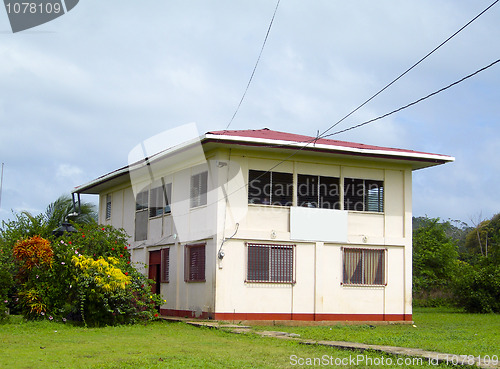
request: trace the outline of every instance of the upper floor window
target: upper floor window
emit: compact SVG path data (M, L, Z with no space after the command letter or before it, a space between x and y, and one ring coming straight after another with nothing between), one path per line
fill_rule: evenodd
M106 197L106 206L105 215L105 219L108 220L111 218L111 213L112 199L111 194L107 194Z
M339 178L313 175L305 175L299 174L297 177L297 200L298 206L314 208L340 209L340 182Z
M208 171L205 171L192 176L191 175L190 190L190 207L192 208L208 204L207 203L208 176Z
M149 191L148 190L144 190L140 192L139 192L136 197L136 211L148 210L148 195Z
M364 179L344 178L344 210L364 211L375 212L384 212L384 182L377 180L368 180Z
M385 285L385 249L365 249L343 248L343 284L348 285Z
M293 201L293 174L289 173L274 172L253 170L249 170L248 204L274 205L283 206L291 206Z
M172 185L173 184L170 183L157 187L151 189L150 194L149 217L154 217L165 214L169 214L171 211L170 202L172 189Z
M135 240L138 241L146 240L148 233L148 205L149 190L143 190L136 195L136 203L135 226Z

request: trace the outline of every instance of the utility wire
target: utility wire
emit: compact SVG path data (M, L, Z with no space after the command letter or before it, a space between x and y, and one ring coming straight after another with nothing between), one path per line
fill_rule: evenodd
M295 143L304 143L304 145L296 149L290 154L288 156L281 160L266 171L265 171L254 179L259 179L289 159L308 147L310 145L315 143L320 138L330 137L331 136L355 129L381 119L410 107L444 91L456 85L499 63L500 63L500 59L495 61L484 67L479 69L472 73L444 87L425 96L408 104L383 115L337 132L319 137L314 137L309 140L300 142L299 141L291 142L287 146ZM222 200L239 191L246 187L249 183L248 182L233 191L229 194L226 194ZM208 205L216 204L219 200ZM280 146L286 146L284 145L274 145L275 147ZM181 215L187 215L187 213Z
M381 119L412 106L444 91L470 78L500 62L500 59L497 60L484 67L479 69L472 73L446 86L423 97L399 108L378 117L351 127L320 137L321 138L329 137L338 134L355 129ZM260 179L266 174L270 172L285 162L305 149L310 145L315 144L319 137L312 137L306 141L293 141L288 144L278 145L270 145L264 147L274 147L289 146L295 144L302 143L305 144L295 149L288 155L263 173L257 176L254 180ZM247 181L244 185L240 186L231 192L224 195L223 198L219 199L207 204L207 206L214 205L220 201L227 200L228 197L243 189L249 185ZM189 216L190 212L189 211L184 213L173 215L177 217Z
M328 137L326 134L327 133L342 122L364 106L388 88L417 66L445 44L457 35L477 19L491 8L500 1L500 0L496 0L490 5L463 26L435 48L414 64L409 68L388 84L356 108L342 118L319 135L319 138Z
M282 145L270 145L265 147L288 146L295 143L304 143L304 145L296 149L289 155L260 175L256 179L260 178L303 150L311 144L315 143L319 139L331 136L355 129L381 119L412 106L454 86L495 65L500 62L500 59L466 76L455 82L432 93L404 106L378 117L351 127L327 135L325 134L365 105L413 69L478 18L496 4L500 0L496 0L489 6L458 30L430 52L370 98L322 133L317 135L309 140L292 142ZM279 5L280 0L278 0L274 13L258 58L244 93L240 101L236 110L226 128L228 129L235 117L244 99L254 75L265 45ZM245 188L249 184L248 182L221 198L207 205L213 205L220 201L225 200L231 195ZM177 216L186 216L190 212L176 215Z
M227 130L232 123L240 108L246 95L250 85L252 81L257 68L258 64L260 60L270 32L272 26L280 3L280 0L278 0L271 20L268 29L262 46L258 57L245 90L237 107L232 117L227 125L225 130Z
M328 137L349 131L363 126L381 119L408 108L431 97L440 93L468 79L489 68L500 62L500 59L497 60L482 68L446 86L423 97L399 108L385 114L348 128L326 135L321 138Z

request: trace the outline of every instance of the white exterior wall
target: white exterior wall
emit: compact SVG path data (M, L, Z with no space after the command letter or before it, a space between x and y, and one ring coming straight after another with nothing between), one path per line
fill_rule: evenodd
M208 205L193 209L189 208L190 176L208 168L192 162L155 174L157 178L164 177L166 183L172 183L172 214L148 219L148 240L134 242L135 214L135 197L131 186L119 187L101 193L99 215L101 223L123 228L131 237L132 262L148 264L150 251L170 246L170 283L161 283L161 292L167 303L161 307L167 311L192 312L196 315L215 312L215 317L258 318L258 314L288 314L293 319L323 319L350 320L356 315L365 315L367 321L373 315L411 316L411 257L412 253L411 204L411 168L395 164L356 159L333 159L325 155L296 155L278 166L274 171L293 173L296 184L298 174L320 175L333 177L384 180L384 213L347 212L346 242L323 242L319 240L291 240L290 207L248 205L247 188L249 169L268 170L287 156L267 153L221 149L210 155ZM295 284L246 283L246 241L279 244L296 245L294 258ZM342 286L342 248L349 247L386 249L386 286ZM184 282L184 245L206 242L206 282ZM106 194L112 194L112 214L110 220L105 220ZM217 259L217 252L223 240L231 236L238 227L236 235L222 246L225 256L222 261ZM228 164L218 166L217 160Z
M411 254L412 241L411 218L411 167L356 160L334 160L303 156L292 159L278 166L274 171L294 173L294 181L296 185L297 174L324 175L333 177L384 180L384 213L359 212L351 211L347 212L346 242L326 243L316 240L308 242L291 239L290 218L290 208L277 206L247 205L247 192L245 188L238 191L238 207L246 207L247 215L239 219L220 219L224 217L219 211L219 223L226 223L225 237L231 235L235 228L235 223L239 223L239 229L234 238L224 244L225 257L218 265L216 280L216 311L219 318L241 320L259 319L263 317L255 314L260 313L276 314L275 320L289 313L295 319L353 320L357 314L361 320L401 320L411 315ZM246 242L258 242L266 244L296 245L294 263L296 284L246 283ZM342 249L344 245L348 247L386 249L386 286L342 286ZM248 183L248 169L267 170L277 164L281 158L277 155L274 160L255 154L233 152L231 160L240 166L244 181ZM227 192L235 192L238 186L229 184Z
M132 262L136 263L137 269L148 276L149 253L166 247L170 247L169 283L161 283L161 295L168 301L160 308L174 310L195 316L201 316L202 312L209 313L214 312L214 292L216 260L216 246L214 240L215 235L217 192L211 190L216 187L211 174L216 163L209 160L208 164L187 162L184 168L177 166L172 173L166 167L162 172L155 170L155 180L163 177L166 183L172 183L172 214L162 215L148 219L148 236L146 241L134 241L135 227L135 195L131 184L111 189L100 194L99 209L99 221L103 224L109 224L125 230L129 236L131 256ZM206 282L186 282L184 277L185 249L186 245L200 244L205 243L206 260L205 271ZM190 209L190 186L191 176L207 170L209 171L207 204L196 208ZM151 186L149 178L144 177L144 181L136 180L138 190L155 188L159 183L155 181ZM111 218L106 220L106 198L109 193L112 197Z

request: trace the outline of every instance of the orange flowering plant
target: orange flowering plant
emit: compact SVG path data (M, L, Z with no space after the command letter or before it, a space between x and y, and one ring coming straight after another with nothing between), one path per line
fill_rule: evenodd
M0 296L3 302L0 306L0 313L8 305L13 313L21 313L28 319L48 319L52 321L72 321L94 326L126 324L155 319L158 315L156 308L164 302L158 295L152 293L150 284L147 278L136 270L130 260L128 237L124 231L108 226L99 225L96 222L84 225L74 224L78 232L66 234L59 238L43 238L38 235L22 238L9 244L0 239L0 270L6 270L10 260L13 267L8 270L7 277L12 276L12 282L6 283L6 288L0 288ZM0 272L0 282L4 279Z
M32 270L35 267L51 267L53 260L53 250L49 241L39 236L34 236L29 238L17 241L13 249L13 254L15 258L22 262L22 267L28 270Z

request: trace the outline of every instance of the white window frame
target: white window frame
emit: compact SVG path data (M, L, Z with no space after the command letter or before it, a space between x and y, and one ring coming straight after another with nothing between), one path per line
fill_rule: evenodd
M105 220L109 220L111 219L112 207L112 195L107 193L106 198L105 216Z
M295 264L296 260L296 245L252 243L246 243L246 277L245 282L250 283L292 284L296 284L296 268ZM256 257L263 257L261 266L262 270L259 274L258 268L260 260L256 262L251 260L255 255L251 257L250 253L251 248L260 248L263 250L268 250L267 253L263 252ZM290 256L285 254L280 255L280 251L286 250L292 251ZM251 264L256 264L252 270L250 270Z
M341 281L341 285L346 286L376 286L378 287L387 285L387 255L388 249L372 248L342 247L341 250L342 254ZM378 265L374 265L377 261L374 255L378 253L382 254L382 261L378 260ZM354 255L359 254L359 258ZM349 262L349 266L345 264ZM374 263L370 265L371 261ZM357 263L355 265L350 263ZM380 267L382 270L378 271Z
M207 205L208 189L208 171L205 171L192 175L190 181L190 208L194 208Z
M149 218L153 218L172 213L171 212L171 207L170 202L172 191L172 183L166 183L151 188L149 195ZM155 210L154 215L151 211ZM159 206L152 206L154 205L161 205Z

